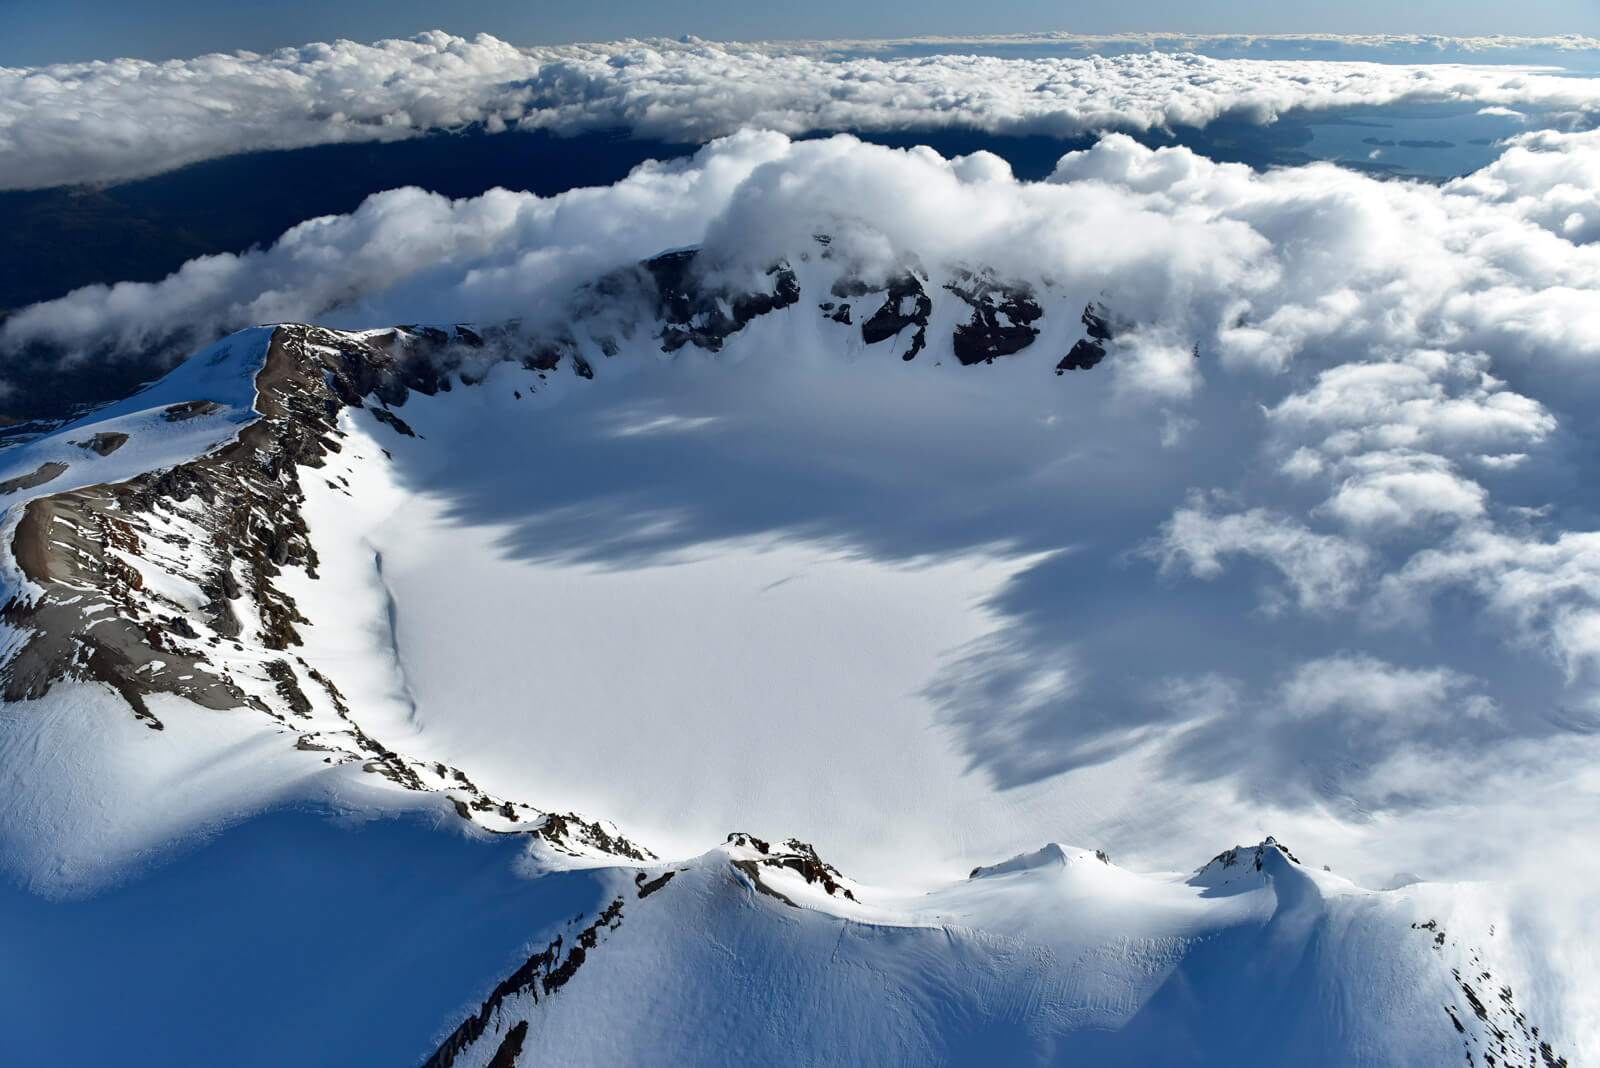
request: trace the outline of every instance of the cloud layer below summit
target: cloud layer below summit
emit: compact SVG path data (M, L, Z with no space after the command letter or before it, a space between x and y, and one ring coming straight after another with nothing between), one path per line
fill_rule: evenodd
M624 129L639 137L697 143L750 126L788 133L971 127L993 132L1062 135L1207 123L1225 114L1267 123L1288 109L1441 102L1534 108L1568 125L1588 123L1600 102L1596 82L1510 68L1325 61L1350 56L1415 60L1420 52L1473 61L1527 55L1556 65L1596 57L1595 43L1580 39L1308 39L1296 48L1321 60L1208 58L1193 52L1133 51L1154 46L1251 54L1268 39L1204 38L1096 39L1056 38L757 46L661 42L522 49L484 34L469 40L434 31L408 40L307 45L264 55L241 53L159 63L125 60L0 70L0 190L115 182L240 152L358 141L393 140L475 125L561 133ZM1084 55L1089 44L1120 54ZM1287 44L1266 54L1294 54Z

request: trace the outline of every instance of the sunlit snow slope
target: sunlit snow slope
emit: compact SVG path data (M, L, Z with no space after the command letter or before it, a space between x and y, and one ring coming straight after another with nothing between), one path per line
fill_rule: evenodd
M929 894L860 905L836 901L792 870L770 862L785 850L741 835L727 846L647 880L615 880L607 909L576 919L493 992L427 1066L510 1064L517 1054L575 1064L768 1061L804 1064L904 1064L1439 1065L1455 1063L1550 1065L1565 1063L1522 1013L1495 960L1493 941L1468 888L1417 887L1389 894L1359 890L1341 878L1307 871L1274 842L1224 852L1191 877L1134 875L1089 852L1052 845Z

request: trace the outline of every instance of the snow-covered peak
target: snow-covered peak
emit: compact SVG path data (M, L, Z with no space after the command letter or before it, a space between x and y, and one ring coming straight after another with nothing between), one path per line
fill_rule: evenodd
M1058 843L1048 843L1037 851L1016 856L995 865L975 867L969 875L970 879L980 879L1052 866L1064 866L1069 862L1066 852Z
M1236 846L1218 854L1196 871L1189 881L1192 885L1214 890L1255 888L1274 878L1282 876L1308 878L1297 857L1284 845L1269 836L1255 846Z
M1022 872L1055 867L1065 867L1071 864L1091 862L1107 865L1111 864L1110 857L1102 850L1070 849L1059 844L1052 842L1031 853L1020 854L1005 861L992 865L975 867L968 878L975 880Z
M813 846L792 838L778 846L744 832L735 832L729 836L722 850L735 877L748 888L794 907L810 906L833 910L846 901L854 903L858 901L856 890L859 886L821 858Z

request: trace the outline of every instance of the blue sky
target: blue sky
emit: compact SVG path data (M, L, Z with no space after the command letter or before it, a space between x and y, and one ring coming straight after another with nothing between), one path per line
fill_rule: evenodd
M1051 0L1013 0L999 5L960 0L884 0L869 6L853 0L813 0L804 4L768 4L737 0L683 0L671 3L643 3L638 0L588 0L580 5L536 0L460 0L447 6L418 0L280 0L270 5L227 5L205 0L0 0L0 65L17 66L119 56L161 59L246 48L256 50L342 37L367 41L438 28L461 34L485 32L522 44L612 40L624 37L696 35L710 39L777 39L997 33L1055 30L1095 33L1138 31L1289 33L1600 34L1600 4L1593 0L1533 0L1513 6L1487 0L1419 0L1403 3L1369 0L1284 5L1274 0L1147 0L1119 5Z

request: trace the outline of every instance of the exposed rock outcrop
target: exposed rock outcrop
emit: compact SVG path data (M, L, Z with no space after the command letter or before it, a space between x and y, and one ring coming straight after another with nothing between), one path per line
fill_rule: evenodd
M402 406L413 391L430 394L450 389L452 377L478 366L474 355L492 343L501 347L491 358L513 358L515 331L501 327L489 340L472 328L421 327L349 333L302 325L276 328L255 381L257 417L230 443L194 460L110 485L95 485L35 498L24 505L10 549L25 580L0 609L0 618L20 635L0 664L0 696L11 701L39 698L66 680L105 683L125 700L133 715L152 729L165 729L148 700L154 693L180 696L205 708L265 716L284 727L292 745L329 763L352 763L409 791L446 793L464 817L495 831L536 836L560 854L646 860L651 856L608 825L488 796L458 770L413 760L375 739L359 722L335 683L295 654L306 619L280 579L291 570L317 580L319 559L301 510L306 494L301 480L341 450L340 411L363 407L400 434L414 433L388 406ZM171 405L162 417L184 423L218 411L217 403L203 399ZM161 591L195 577L202 598L186 604ZM169 578L153 586L145 576L159 571ZM86 448L113 435L90 437Z
M902 360L910 361L926 347L928 323L934 304L919 278L910 271L889 279L883 303L860 326L862 340L869 345L886 341L908 328L914 328L909 345L901 354ZM864 296L872 291L855 284L835 284L833 291L836 296Z
M794 272L785 262L774 265L766 273L771 282L771 291L743 291L708 284L700 269L699 251L691 249L666 253L643 264L656 287L655 314L661 325L661 347L671 353L690 343L712 352L719 351L727 339L758 317L798 303L801 289Z
M1109 313L1100 304L1089 304L1083 311L1081 321L1085 328L1086 336L1075 343L1070 351L1056 366L1056 372L1059 376L1067 370L1089 370L1105 359L1108 344L1114 339Z
M1001 284L987 274L959 272L955 280L944 287L959 297L972 309L972 318L956 327L952 340L956 358L965 366L1017 353L1034 342L1040 331L1033 324L1044 315L1032 287L1024 283Z
M730 858L730 864L745 875L756 890L794 907L799 907L795 901L778 889L764 876L766 872L785 870L795 872L809 885L815 885L831 896L838 896L852 901L856 900L853 891L843 884L843 878L838 869L823 861L810 844L791 838L780 849L759 838L740 832L728 835L727 844L742 855Z

